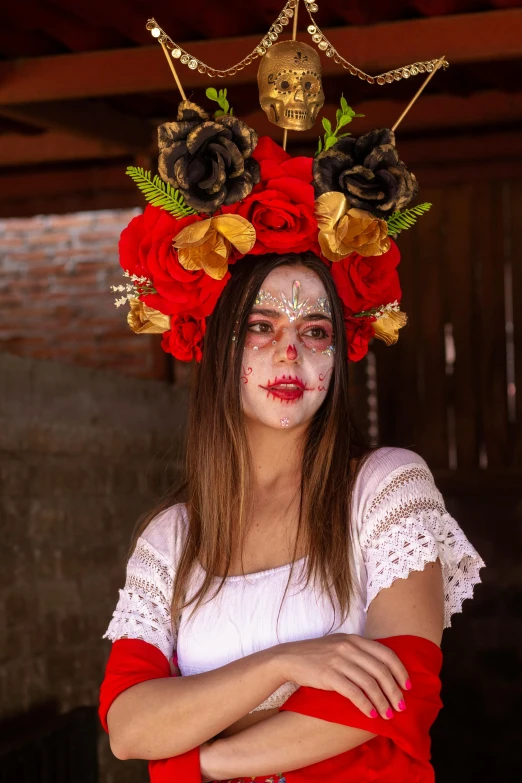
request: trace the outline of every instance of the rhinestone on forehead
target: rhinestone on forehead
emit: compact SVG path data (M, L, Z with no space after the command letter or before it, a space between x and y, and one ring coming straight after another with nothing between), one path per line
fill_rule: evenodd
M259 305L265 303L272 305L277 309L287 316L290 322L310 313L315 312L321 313L328 317L331 317L331 308L327 296L318 298L315 303L309 305L309 298L301 302L299 301L301 285L299 280L295 280L292 285L292 299L288 300L285 295L281 293L281 299L275 297L267 291L260 289L254 304Z

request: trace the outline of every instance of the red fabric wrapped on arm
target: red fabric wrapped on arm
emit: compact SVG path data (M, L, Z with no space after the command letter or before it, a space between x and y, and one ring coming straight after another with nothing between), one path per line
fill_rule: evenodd
M345 753L286 774L287 783L309 783L313 781L375 781L392 783L431 783L435 777L430 762L430 740L429 731L441 708L439 675L442 664L442 653L439 647L430 641L417 636L405 635L376 640L393 650L407 669L413 688L403 695L407 708L389 720L380 717L373 719L366 716L347 699L336 692L304 687L300 687L280 708L352 727L366 730L379 736Z
M304 687L300 687L279 710L287 710L368 731L379 736L347 752L285 774L287 783L327 783L378 781L384 783L432 783L435 777L430 762L430 742L429 731L441 707L439 675L442 663L442 652L436 644L417 636L397 636L376 640L394 650L408 671L412 684L412 690L403 695L408 709L389 720L367 717L347 699L336 692ZM106 716L111 704L120 693L136 684L147 680L170 676L170 667L164 655L154 646L139 640L122 639L114 642L100 694L100 719L107 732ZM201 783L199 747L178 756L148 763L151 783Z

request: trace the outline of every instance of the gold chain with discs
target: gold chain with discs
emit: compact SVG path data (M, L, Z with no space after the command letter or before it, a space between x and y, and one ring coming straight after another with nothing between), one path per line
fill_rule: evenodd
M294 15L298 0L287 0L283 9L260 42L249 54L236 64L226 69L213 68L192 55L181 46L175 43L152 18L147 21L146 28L167 50L173 58L189 68L212 78L216 77L223 78L234 75L265 54L268 48L274 44ZM371 84L383 85L425 73L430 73L439 67L447 68L449 64L445 57L415 63L400 67L375 76L369 75L345 59L330 42L316 23L312 13L318 12L318 4L313 0L303 0L311 21L307 30L317 48L343 67L351 75Z

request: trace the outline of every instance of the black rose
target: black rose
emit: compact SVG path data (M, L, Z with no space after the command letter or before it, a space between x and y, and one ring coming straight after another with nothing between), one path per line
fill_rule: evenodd
M395 144L395 134L391 129L381 129L372 131L359 137L345 137L340 139L329 149L319 154L315 159L313 165L314 187L316 197L328 191L341 191L352 206L369 212L381 218L386 218L396 211L403 208L418 192L418 184L415 177L399 159Z
M224 204L229 205L237 202L248 195L260 179L259 164L250 156L257 145L258 135L242 121L231 115L224 115L212 120L205 111L191 101L182 101L178 108L177 121L164 124L158 127L159 161L158 167L161 178L172 185L181 192L186 202L198 212L212 213Z

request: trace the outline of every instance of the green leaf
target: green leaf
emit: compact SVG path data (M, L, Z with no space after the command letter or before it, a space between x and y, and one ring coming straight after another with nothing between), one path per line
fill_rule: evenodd
M330 120L329 120L325 117L322 118L322 123L323 127L329 137L332 133L332 129Z
M337 137L337 139L339 139L343 138L347 136L351 136L352 134L350 132L346 132L342 134L339 134Z
M346 100L342 94L341 97L340 101L341 105L342 113L344 113L348 112L349 108Z
M329 149L336 143L337 139L334 135L333 135L326 138L325 139L325 148L324 146L325 151Z
M341 109L337 109L336 114L336 121L338 126L342 116L342 111Z
M322 152L323 146L323 142L321 137L319 137L318 142L318 146L317 150L316 155L318 155Z
M432 204L430 203L423 203L412 208L396 212L390 216L387 221L388 227L388 234L397 234L404 230L406 230L415 224L418 217L423 215L431 208Z
M232 114L233 112L227 99L227 88L219 89L219 93L215 88L211 87L206 89L206 95L209 99L218 103L220 110L217 110L214 115L216 117L222 116L224 114Z
M131 177L143 194L146 200L153 206L161 207L177 218L183 217L197 213L194 209L186 204L181 193L175 189L168 183L165 183L157 174L153 179L150 171L146 171L140 167L129 166L126 171L126 174Z
M233 116L233 108L231 107L229 112L230 116Z
M352 121L352 117L349 115L345 114L341 116L339 123L339 128L340 128L348 124Z
M354 117L365 117L365 115L363 114L355 113L351 116Z

